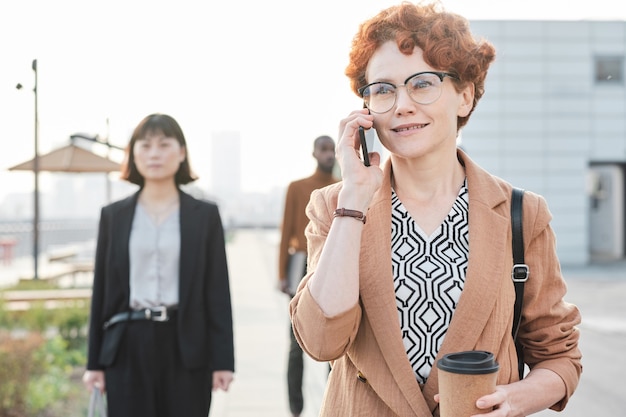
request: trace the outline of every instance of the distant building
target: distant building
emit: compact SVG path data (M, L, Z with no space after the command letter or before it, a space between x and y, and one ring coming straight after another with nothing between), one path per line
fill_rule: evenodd
M211 184L210 189L211 193L222 199L237 196L241 193L241 140L240 133L236 131L223 131L211 133L211 159L210 176Z
M462 147L482 166L516 185L541 194L546 197L554 217L552 224L556 232L559 255L563 264L585 264L591 261L620 259L626 257L624 212L625 202L624 181L626 169L626 90L625 79L626 21L471 21L472 31L479 36L483 36L495 45L498 54L487 78L486 92L467 127L462 131Z
M242 169L241 140L240 133L235 131L212 132L211 139L211 156L209 198L216 201L220 208L220 212L224 226L228 228L247 227L278 227L281 213L280 202L281 190L276 190L266 193L242 193L241 176Z
M210 183L209 188L209 199L215 201L219 206L223 224L227 227L237 227L243 215L241 207L242 192L241 179L241 137L239 131L221 131L211 133Z
M41 213L42 219L83 218L99 218L101 208L109 202L107 194L107 177L105 173L54 173L50 174L52 183L52 192L42 194Z

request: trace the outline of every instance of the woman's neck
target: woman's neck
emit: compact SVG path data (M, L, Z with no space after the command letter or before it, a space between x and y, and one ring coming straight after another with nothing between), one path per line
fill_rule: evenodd
M421 201L427 201L442 195L456 195L465 178L465 171L455 154L453 158L423 159L417 160L393 159L393 186L397 194L402 194Z
M174 183L165 185L161 183L157 184L151 183L146 183L142 189L140 193L140 198L145 202L150 202L159 203L171 201L178 198L178 189Z
M162 186L156 187L146 184L139 195L139 202L155 224L159 225L165 221L169 216L172 213L179 207L179 195L177 187L175 185L169 186Z
M454 158L448 157L442 160L419 161L393 160L393 186L397 196L416 223L429 236L438 228L449 213L457 197L465 179L465 171L455 154Z

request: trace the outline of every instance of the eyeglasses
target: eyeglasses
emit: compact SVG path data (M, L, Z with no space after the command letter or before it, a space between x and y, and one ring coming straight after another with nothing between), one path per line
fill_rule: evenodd
M435 102L441 95L441 86L445 77L449 77L458 80L458 77L450 73L442 72L427 71L417 73L412 75L406 79L403 85L397 86L388 82L379 82L371 83L357 90L363 99L365 104L370 111L374 113L385 113L392 109L397 101L397 89L402 86L406 87L407 92L410 98L416 103L426 105Z

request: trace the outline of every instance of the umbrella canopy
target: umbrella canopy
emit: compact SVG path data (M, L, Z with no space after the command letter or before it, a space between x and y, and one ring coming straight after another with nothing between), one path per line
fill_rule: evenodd
M120 164L73 144L70 144L47 153L43 154L38 157L38 167L40 171L77 173L78 172L106 172L115 172L120 170ZM10 171L19 170L34 171L34 158L9 168Z

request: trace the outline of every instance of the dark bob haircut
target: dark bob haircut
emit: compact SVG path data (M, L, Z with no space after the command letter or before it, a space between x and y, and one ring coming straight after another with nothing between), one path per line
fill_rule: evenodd
M187 184L199 178L191 170L185 137L180 126L176 120L169 115L155 113L147 116L137 125L125 150L126 156L121 169L121 179L123 179L143 187L144 183L144 178L136 168L134 154L134 146L137 140L144 138L148 135L153 134L162 134L168 137L176 138L181 146L186 151L185 159L181 162L178 170L175 175L175 182L177 186Z

